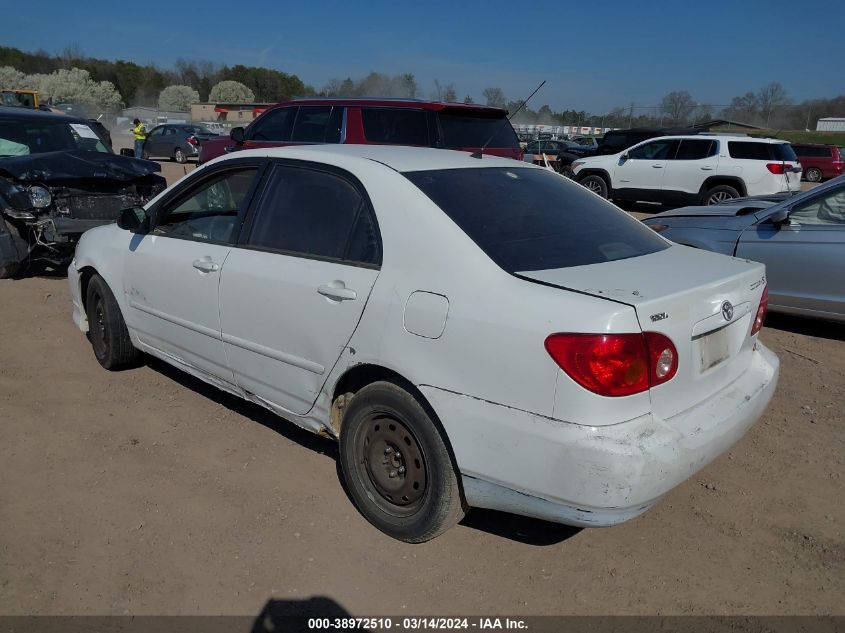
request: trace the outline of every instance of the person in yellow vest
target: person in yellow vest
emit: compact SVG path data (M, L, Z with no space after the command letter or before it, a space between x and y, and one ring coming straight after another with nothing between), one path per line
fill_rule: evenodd
M143 158L143 149L145 141L147 135L146 128L142 122L137 117L133 121L133 125L132 132L134 136L134 153L136 158Z

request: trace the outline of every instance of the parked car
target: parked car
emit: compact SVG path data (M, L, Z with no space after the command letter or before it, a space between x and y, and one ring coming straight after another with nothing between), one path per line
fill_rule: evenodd
M202 126L190 124L163 124L151 129L144 143L144 158L164 157L174 160L179 163L185 163L190 158L199 157L200 147L203 142L220 137L219 135Z
M419 146L476 151L484 148L484 153L522 160L522 152L518 139L508 119L506 110L484 106L403 99L300 99L276 105L263 113L245 129L240 127L233 128L229 139L214 140L202 143L200 161L204 163L225 153L244 149L318 143L335 144L384 144Z
M745 199L735 204L723 204L707 207L686 207L658 214L643 221L664 236L678 243L761 262L766 265L769 294L769 308L774 311L845 322L845 223L845 175L815 188L780 201Z
M802 165L804 179L810 182L818 182L841 175L845 172L845 148L840 148L834 145L814 144L799 144L793 143L792 148Z
M133 365L144 351L224 390L264 406L305 429L338 438L341 470L351 497L365 518L389 535L412 543L430 539L457 522L470 506L493 508L580 526L610 526L641 514L672 488L729 448L756 420L770 400L778 378L778 359L757 339L766 311L765 269L761 264L675 245L577 184L524 162L425 148L326 145L238 152L192 173L144 208L126 210L119 224L85 233L68 273L75 323L88 335L98 362L109 370Z
M145 203L165 188L165 180L156 173L161 167L153 162L115 155L95 124L82 118L15 107L0 107L0 278L12 277L20 271L22 265L33 259L40 259L62 268L68 264L79 236L87 229L115 221L122 208Z
M646 141L617 154L582 158L572 163L573 178L602 197L620 200L657 202L670 205L713 204L740 197L800 191L801 167L789 144L782 140L753 138L742 136L693 135L689 136L665 136Z

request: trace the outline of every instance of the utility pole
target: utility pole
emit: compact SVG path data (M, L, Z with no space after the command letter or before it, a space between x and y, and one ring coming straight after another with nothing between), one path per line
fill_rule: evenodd
M633 115L634 103L632 100L630 104L629 115L629 121L628 128L630 129L632 126L632 119Z

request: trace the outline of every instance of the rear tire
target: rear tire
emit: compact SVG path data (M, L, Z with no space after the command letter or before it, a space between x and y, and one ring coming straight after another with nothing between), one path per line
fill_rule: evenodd
M419 401L394 381L379 381L364 387L353 398L344 415L340 435L340 467L349 493L359 511L373 525L393 538L410 543L419 543L433 539L460 521L465 513L458 477L443 435Z
M587 175L579 181L583 186L604 198L609 199L609 188L607 183L604 178L598 175Z
M98 361L105 369L113 371L138 365L142 354L133 345L116 299L106 283L101 276L95 274L89 281L86 294L86 309L89 325L88 337Z
M727 200L740 197L739 191L734 187L727 185L718 185L706 191L703 197L703 203L707 206L714 204L718 204Z
M817 168L811 167L804 173L804 177L806 181L811 182L820 182L822 179L822 172Z
M177 147L174 152L174 158L177 163L183 164L187 162L187 156L181 148Z

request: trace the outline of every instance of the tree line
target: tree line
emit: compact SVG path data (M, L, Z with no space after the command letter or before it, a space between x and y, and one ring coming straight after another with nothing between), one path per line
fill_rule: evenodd
M268 68L179 59L170 70L151 64L143 65L124 60L105 60L85 56L77 45L69 47L54 56L45 51L25 52L16 48L0 46L0 87L14 87L15 82L29 84L18 87L35 87L45 94L64 94L113 110L121 104L155 106L164 109L187 110L190 104L202 101L221 102L275 102L299 96L356 97L372 96L422 98L453 102L475 103L474 96L460 93L454 83L442 83L435 78L431 91L423 90L412 73L392 75L374 72L360 78L335 78L317 90L296 75ZM845 95L824 99L805 100L795 104L780 83L773 82L732 98L728 104L711 104L696 98L686 90L673 91L663 97L659 103L647 106L635 104L621 105L602 113L568 109L557 111L546 104L537 108L523 107L515 119L516 123L607 127L680 126L701 122L718 117L768 128L793 129L813 127L818 118L844 115ZM501 87L491 86L484 89L478 102L515 112L522 105L521 101L508 99Z

